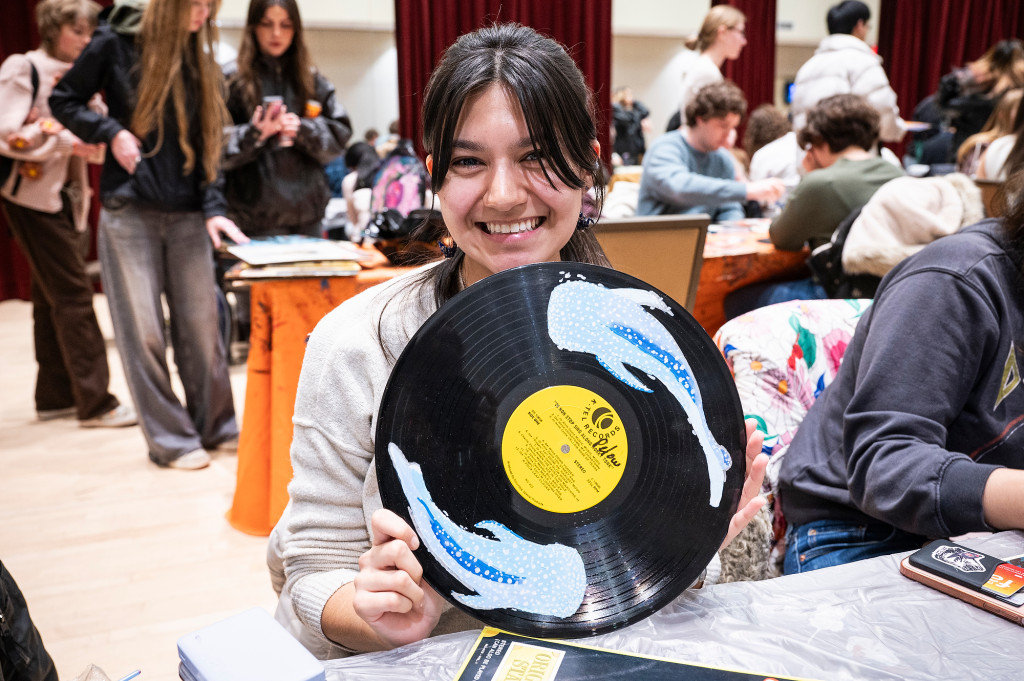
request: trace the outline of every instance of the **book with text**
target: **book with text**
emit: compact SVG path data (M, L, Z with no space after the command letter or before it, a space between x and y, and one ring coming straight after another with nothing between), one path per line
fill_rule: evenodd
M710 667L661 658L651 657L566 642L531 638L509 633L490 627L485 627L454 681L544 681L637 680L652 681L685 679L689 681L809 681L795 678Z

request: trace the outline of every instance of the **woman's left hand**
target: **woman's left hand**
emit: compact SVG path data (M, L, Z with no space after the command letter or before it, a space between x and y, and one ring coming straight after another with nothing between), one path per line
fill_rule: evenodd
M222 234L231 240L234 244L243 244L249 242L249 238L241 231L233 221L224 216L214 216L206 219L206 228L214 248L220 248L222 242L220 236Z
M746 461L746 475L738 508L730 523L727 535L720 548L725 548L750 522L767 501L760 494L769 457L761 451L763 443L764 434L757 429L754 419L747 419L745 423L747 432Z
M291 112L287 112L281 115L281 125L279 146L292 146L300 128L301 120L297 114Z

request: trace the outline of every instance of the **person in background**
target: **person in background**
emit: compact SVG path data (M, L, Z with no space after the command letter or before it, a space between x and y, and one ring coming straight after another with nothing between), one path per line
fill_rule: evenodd
M896 142L901 140L906 131L906 124L900 117L896 96L882 67L882 60L865 41L869 31L870 10L866 4L857 0L845 0L829 9L827 16L828 35L819 44L813 56L798 70L794 83L794 92L791 110L794 130L799 131L804 127L808 111L818 102L827 97L838 94L862 95L878 113L880 118L880 139L885 142Z
M453 242L451 257L420 268L345 301L320 322L309 339L297 394L292 459L295 475L289 487L290 502L271 539L272 571L282 558L284 581L278 613L292 621L298 617L297 636L324 658L396 647L434 635L479 627L479 620L448 606L422 578L422 567L413 551L421 542L413 529L393 512L382 509L374 466L374 428L381 395L395 361L414 333L441 304L490 275L521 265L561 260L608 265L594 233L579 216L584 194L593 186L600 198L604 184L592 96L573 61L559 44L522 25L495 25L462 36L444 54L428 83L423 106L424 139L433 192L437 195L447 238ZM750 421L746 452L748 477L727 537L734 537L764 503L754 497L768 459Z
M761 104L751 113L748 119L742 142L742 146L751 160L761 148L791 131L791 125L786 114L770 104Z
M792 574L918 548L929 538L947 538L970 533L1024 528L1024 428L1019 427L1024 406L1020 351L1024 327L1024 173L1016 173L1007 182L1005 219L984 221L936 241L897 265L883 280L872 305L860 320L836 377L810 407L781 465L779 499L787 521L785 574Z
M219 175L226 111L222 95L222 71L213 59L216 30L209 0L150 0L143 11L134 0L115 3L106 25L100 25L88 46L54 90L49 102L55 118L85 142L108 144L100 186L102 203L98 242L102 281L111 312L117 345L152 460L157 465L181 469L199 469L211 462L206 448L236 449L238 432L224 345L218 333L217 289L210 246L219 246L222 234L236 242L246 242L245 234L228 218ZM173 388L167 362L166 323L162 298L168 307L170 338L186 402L183 406ZM88 108L89 99L102 90L110 113L105 116Z
M614 130L615 134L613 149L619 156L624 166L639 165L646 148L644 135L649 127L649 110L640 102L635 100L629 87L617 88L614 94L612 103Z
M34 328L34 347L38 370L34 397L37 416L41 421L75 416L82 427L115 427L137 424L135 410L110 393L106 343L99 327L93 305L93 286L85 261L89 245L87 220L90 196L86 160L103 151L102 145L87 144L52 118L47 100L53 87L89 42L101 7L91 0L44 0L35 7L42 47L30 52L9 57L0 68L0 153L16 161L0 192L4 213L13 234L30 265ZM96 99L90 104L99 112L104 106Z
M743 144L750 156L748 177L750 181L758 181L773 177L782 180L786 189L774 205L762 204L763 215L772 216L785 201L788 194L799 182L804 153L797 141L797 137L786 114L769 104L763 104L756 109L749 118L744 136Z
M345 231L349 239L358 242L371 217L370 198L374 179L382 161L373 146L365 142L357 142L347 149L344 158L345 165L348 171L341 183L342 196L345 198L348 223ZM356 192L361 192L357 197Z
M1024 166L1024 106L1020 106L1020 88L1007 92L1001 100L1009 100L1016 99L1018 103L1011 128L1007 133L991 142L979 159L977 177L981 179L990 179L998 181L1003 181L1010 175Z
M709 213L714 221L736 220L744 217L743 200L775 202L785 187L777 178L748 183L738 182L732 156L724 147L746 110L746 103L742 93L735 84L725 81L710 84L701 89L686 107L686 127L662 135L651 145L644 158L637 215Z
M807 114L805 127L798 133L798 142L805 151L803 165L805 175L790 197L782 211L772 222L769 235L776 248L783 250L801 250L806 244L813 248L828 241L839 224L854 210L863 206L884 183L904 175L902 170L875 154L873 150L878 140L880 119L876 111L864 97L849 94L831 96L818 102Z
M377 143L379 136L379 132L374 128L367 128L364 134L363 141L370 145L375 147Z
M873 153L879 132L879 115L864 97L844 93L823 99L808 112L805 126L798 134L799 144L806 150L803 163L805 174L790 196L780 214L772 221L769 231L770 239L777 249L796 251L809 245L811 249L830 240L834 231L854 210L861 208L882 185L903 174L902 170ZM757 308L790 300L828 298L826 290L811 277L792 281L755 284L730 292L725 301L726 316L730 319Z
M389 124L388 131L388 136L382 140L378 139L376 146L378 154L382 159L387 157L395 148L401 140L400 133L400 125L398 120L394 120Z
M1000 99L981 132L967 138L957 151L957 171L973 177L978 176L984 178L989 177L989 170L994 169L998 172L1012 143L1004 151L998 150L990 159L991 167L983 170L981 161L989 146L999 138L1013 134L1015 120L1024 90L1016 88L1007 92ZM994 164L997 159L1001 162Z
M229 217L250 237L296 234L320 237L324 211L331 196L323 166L343 154L352 130L345 108L336 99L334 87L311 63L296 0L251 0L242 34L237 62L225 70L228 87L227 108L234 124L227 128L223 165Z
M678 129L685 118L687 105L700 89L709 84L723 81L722 67L726 61L738 59L746 43L746 17L741 11L729 5L718 5L711 8L705 17L697 35L687 40L685 45L688 50L682 76L682 94L678 110L670 119L666 132Z
M997 42L979 58L941 77L936 102L943 117L953 132L948 162L952 162L955 155L967 138L979 132L991 116L997 103L1004 94L1010 90L1024 87L1024 42L1016 38Z

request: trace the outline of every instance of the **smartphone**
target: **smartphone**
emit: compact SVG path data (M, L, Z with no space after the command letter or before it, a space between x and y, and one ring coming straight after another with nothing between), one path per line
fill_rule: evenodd
M1018 624L1024 627L1024 555L1004 560L965 547L947 540L936 540L901 561L899 570L907 577Z
M269 96L264 96L262 102L264 110L264 115L269 118L277 115L283 105L283 98L280 96L275 96L271 95Z

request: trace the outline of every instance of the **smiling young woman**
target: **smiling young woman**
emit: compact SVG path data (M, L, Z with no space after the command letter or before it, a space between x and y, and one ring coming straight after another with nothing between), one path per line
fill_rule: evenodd
M476 619L448 607L422 579L422 569L412 551L420 544L414 530L395 514L382 510L373 461L378 406L396 359L417 329L448 299L487 276L516 266L545 261L575 261L608 266L592 231L579 219L583 193L592 186L600 199L603 195L591 95L571 58L558 43L523 26L495 25L463 36L447 50L429 82L423 106L424 140L433 187L449 238L455 245L453 255L349 299L323 319L309 339L295 406L290 503L271 538L271 571L284 577L278 617L296 624L291 629L319 657L335 657L355 652L390 648L430 636L481 626ZM746 524L762 503L746 503L759 487L767 456L754 463L761 441L756 435L748 440L748 470L752 471L735 530Z

